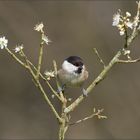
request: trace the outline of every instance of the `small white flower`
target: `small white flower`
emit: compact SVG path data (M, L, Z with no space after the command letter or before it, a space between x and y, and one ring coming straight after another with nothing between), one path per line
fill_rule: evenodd
M53 94L51 96L53 100L55 97L55 95Z
M51 42L52 41L47 38L49 37L43 34L42 36L42 40L48 45L50 41Z
M17 45L14 50L16 52L14 53L19 53L23 48L23 44L21 45Z
M72 100L72 98L68 98L68 101L71 102Z
M55 77L55 72L53 71L45 71L45 73L44 73L48 81L49 79L50 81L51 77Z
M118 14L114 14L113 17L113 21L112 26L117 26L120 22L120 13L116 13Z
M128 55L132 52L129 50L124 49L123 52L124 50L124 55Z
M124 35L125 31L124 30L120 30L120 34L121 36Z
M126 12L126 16L129 17L131 17L131 13L130 12Z
M43 30L44 24L42 22L39 24L35 25L34 30L39 31L37 32L42 32Z
M133 23L131 22L126 22L126 26L132 29L133 29Z
M7 47L8 41L5 37L0 37L0 48L3 49Z

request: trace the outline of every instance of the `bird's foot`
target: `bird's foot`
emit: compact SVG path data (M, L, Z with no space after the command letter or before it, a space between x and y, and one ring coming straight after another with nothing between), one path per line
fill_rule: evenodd
M63 94L66 86L64 85L61 86L63 87L58 87L57 93L61 93L62 92Z
M84 98L85 97L89 96L88 95L87 91L83 88L82 90Z

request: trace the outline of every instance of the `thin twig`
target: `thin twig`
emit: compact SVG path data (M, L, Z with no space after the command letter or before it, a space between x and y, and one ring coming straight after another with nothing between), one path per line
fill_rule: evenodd
M126 49L128 46L128 35L127 28L128 27L124 26L125 32L125 41L124 48Z
M29 68L29 66L25 64L20 60L7 48L6 49L11 56L20 64L24 67L28 69L34 80L38 86L37 86L43 95L44 98L52 110L56 117L61 124L62 120L61 118L52 104L45 92L43 88L38 79L36 79L36 76L31 68L30 66ZM23 52L22 54L27 64L29 64L29 62L25 54Z
M37 79L31 68L32 67L29 67L29 71L31 74L34 80L35 82L36 80L36 84L39 86L37 86L43 95L44 98L47 102L55 115L59 122L62 122L62 120L56 110L51 102L48 97L41 84L40 83L39 79ZM27 63L29 62L25 54L23 52L23 55ZM39 73L40 75L40 70Z
M41 41L39 54L38 64L36 77L38 80L39 76L39 75L41 67L43 54L43 47L44 47L42 42Z
M53 64L55 73L56 81L57 88L61 87L60 86L59 81L58 83L57 72L57 65L55 60L53 60Z
M60 123L62 123L62 119L61 118L57 112L53 105L46 94L42 86L38 80L37 85L38 83L38 87L43 95L45 99L49 105L55 115L59 122Z
M28 68L28 66L24 63L13 53L6 47L5 49L7 50L7 51L17 62L23 66L23 67Z
M61 99L58 94L53 88L49 82L50 81L46 81L48 80L40 73L42 72L38 73L40 74L40 76L46 83L54 94L61 102ZM37 69L28 59L29 64L33 67L36 72L37 70Z
M45 92L43 88L38 79L36 79L36 77L31 68L32 67L29 67L29 71L31 74L34 80L35 82L36 80L36 84L39 86L37 86L43 95L44 98L52 110L59 122L62 122L62 120L56 110L51 102ZM28 60L25 61L29 62L28 61ZM26 59L26 57L24 58Z
M135 63L140 61L140 58L133 60L119 60L116 62L121 63Z
M109 63L102 71L97 77L88 87L86 90L87 95L94 89L96 85L100 83L105 77L109 71L114 65L114 63L115 65L117 61L122 54L122 51L118 51L117 53ZM84 100L85 96L83 94L77 98L73 103L68 106L65 110L66 113L70 113L72 111Z
M71 125L73 125L78 124L82 122L86 121L96 116L97 116L98 119L107 119L107 116L101 115L101 114L103 111L103 109L99 110L98 108L97 112L94 112L90 115L89 116L79 120L73 123L68 124Z
M61 87L58 79L57 72L57 65L55 60L53 60L54 70L55 71L56 83L60 96L61 100L63 103L67 101L66 100L61 90L60 91Z
M121 50L117 52L117 53L109 63L102 71L96 79L90 84L86 90L87 95L94 89L96 85L102 81L109 71L114 65L115 64L116 64L120 57L123 53L123 51ZM68 113L72 112L84 99L86 97L82 95L80 96L71 104L65 109L65 112ZM134 29L132 33L129 37L127 35L126 41L127 39L127 44L125 43L123 47L123 48L127 47L131 46L130 45L133 41L138 35L140 31L140 24L135 31ZM139 19L139 11L137 11L137 15Z
M105 68L106 67L104 62L100 56L96 48L93 48L94 51L98 58L100 62L103 66Z
M62 122L59 127L59 140L64 140L65 134L68 129L68 127L69 119L67 115L64 111L67 106L67 100L64 96L61 90L60 91L60 87L61 89L60 84L58 80L57 71L57 65L55 60L53 60L54 69L55 73L56 80L56 84L59 91L60 97L62 102L61 111L61 116Z
M138 24L138 25L134 27L132 33L129 37L127 41L127 46L129 46L133 40L134 40L139 33L140 31L140 24ZM140 9L139 4L140 6L140 1L136 4L138 4L137 8L137 12L135 18L136 21L138 19L139 21L140 13Z

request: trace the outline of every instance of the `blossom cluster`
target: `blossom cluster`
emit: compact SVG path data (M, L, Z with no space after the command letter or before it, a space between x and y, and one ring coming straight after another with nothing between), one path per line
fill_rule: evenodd
M44 34L44 30L43 27L44 29L44 24L42 22L38 24L36 26L35 24L34 30L38 32L41 32L42 34L42 42L43 40L45 44L46 43L48 46L49 42L50 42L52 41L48 38L49 37Z
M17 53L19 53L22 49L23 51L23 44L21 45L17 45L14 50L16 54Z
M126 30L128 29L126 28L133 29L138 26L138 25L140 21L138 16L134 17L134 19L133 20L129 18L131 18L131 13L130 12L126 12L125 16L122 15L121 10L117 10L119 11L117 13L113 15L113 21L112 26L116 26L118 29L120 33L120 35L124 35Z
M8 40L4 37L0 37L0 49L2 49L6 48L8 44Z
M55 77L55 72L53 71L45 71L45 73L44 73L47 80L49 80L54 77Z

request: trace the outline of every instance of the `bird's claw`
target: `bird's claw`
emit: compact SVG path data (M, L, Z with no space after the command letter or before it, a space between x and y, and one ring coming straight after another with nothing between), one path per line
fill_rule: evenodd
M61 86L63 87L58 87L57 93L62 93L60 92L64 93L65 87L65 85Z
M60 86L59 88L58 86L57 93L59 93L63 92L63 90Z
M87 97L88 95L87 91L83 88L82 93L83 91L83 96Z

